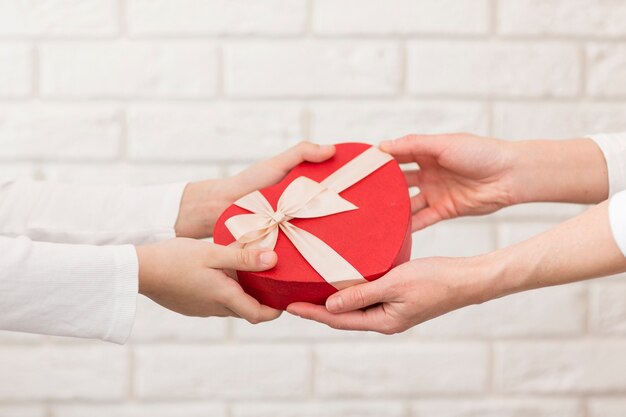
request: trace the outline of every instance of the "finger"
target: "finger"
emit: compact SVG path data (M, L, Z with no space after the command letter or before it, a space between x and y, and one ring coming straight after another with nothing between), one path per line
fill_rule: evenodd
M362 309L371 305L384 301L386 296L385 292L386 288L379 280L356 285L343 289L332 295L326 301L326 309L332 313L340 313Z
M224 278L229 280L232 284L229 285L222 296L222 302L225 307L232 311L235 315L244 319L253 324L256 324L278 318L282 312L260 303L244 291L236 282L231 280L224 274Z
M211 268L240 270L241 271L263 271L273 268L277 262L277 254L273 251L244 249L214 244L209 246L207 266Z
M400 138L381 142L380 146L381 150L387 152L396 157L404 157L422 155L437 156L443 151L444 145L442 141L448 135L407 135ZM414 158L409 158L409 161L414 160Z
M334 314L330 312L323 306L299 302L291 304L287 308L288 312L302 318L319 322L327 325L333 328L343 330L368 330L387 333L389 328L388 319L382 306L373 307L364 311L355 311L338 314Z
M410 199L411 205L412 214L416 214L418 211L422 210L427 206L427 202L423 194L422 195L421 193L416 196L415 196Z
M421 230L438 222L442 220L442 218L432 207L427 207L415 213L412 217L412 230L413 232Z
M332 145L320 145L305 141L303 141L292 147L286 151L270 159L263 163L286 174L297 165L303 162L322 162L332 157L335 153L335 147Z
M408 187L419 187L419 170L407 170L402 172L404 173L403 174L407 183Z

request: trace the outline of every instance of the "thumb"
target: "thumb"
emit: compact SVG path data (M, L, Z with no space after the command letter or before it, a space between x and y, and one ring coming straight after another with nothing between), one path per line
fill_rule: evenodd
M361 309L377 303L381 301L382 294L378 291L374 282L370 283L369 282L346 288L330 296L326 301L326 307L329 312L334 313L341 313Z
M444 140L447 135L418 135L412 134L397 139L384 141L380 143L381 150L390 154L398 159L401 163L406 162L410 162L417 156L430 156L437 157L444 150Z
M273 268L277 262L277 255L274 251L260 250L243 249L226 246L216 245L212 245L209 255L209 267L221 269L231 269L243 271L263 271Z

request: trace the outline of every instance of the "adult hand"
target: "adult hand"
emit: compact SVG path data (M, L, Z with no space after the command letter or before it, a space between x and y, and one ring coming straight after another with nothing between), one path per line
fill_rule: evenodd
M487 279L488 274L479 258L425 258L400 265L378 280L346 288L329 297L325 307L307 303L292 303L286 311L298 316L323 323L335 329L352 330L368 330L386 334L392 334L404 331L418 324L459 308L484 301L487 296L480 282Z
M338 329L371 330L387 334L401 332L413 326L453 310L519 292L544 287L557 285L626 272L626 259L616 242L609 219L609 202L605 201L581 214L545 232L518 244L483 255L466 258L424 258L400 265L378 280L346 288L330 296L326 302L326 307L304 303L294 303L288 307L288 311L296 315L321 322Z
M166 308L188 316L228 316L241 317L252 323L257 323L277 318L281 312L261 304L242 290L237 281L227 275L224 270L262 271L274 267L277 261L276 253L272 251L238 249L185 238L177 238L150 245L136 247L139 263L139 292Z
M515 202L515 197L512 193L514 180L513 176L516 159L516 151L507 142L465 134L451 134L447 135L409 135L396 140L382 142L380 146L382 150L391 154L401 163L416 163L420 168L406 171L405 176L409 187L419 187L421 193L411 198L413 232L419 230L445 219L468 215L488 214Z
M584 203L598 203L606 199L608 194L607 166L602 153L596 144L589 139L580 139L553 141L539 140L511 142L465 134L446 134L442 135L409 135L396 140L381 142L381 149L391 154L401 163L417 163L419 169L409 170L405 175L409 187L419 187L420 193L411 199L413 218L412 226L414 231L419 230L445 219L461 216L487 214L509 205L537 201L550 201Z
M222 180L208 180L188 184L183 194L178 218L175 227L176 235L180 237L203 238L212 236L215 222L221 213L234 202L248 193L273 185L281 181L287 173L297 165L305 161L312 162L322 162L333 156L336 150L333 145L319 145L308 142L301 142L286 151L272 158L259 163L232 177Z

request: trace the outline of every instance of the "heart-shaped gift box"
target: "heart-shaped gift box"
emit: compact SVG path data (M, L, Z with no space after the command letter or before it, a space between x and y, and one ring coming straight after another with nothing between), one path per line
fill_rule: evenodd
M395 266L409 260L411 251L410 202L404 175L396 161L370 145L359 143L336 144L336 155L321 163L305 162L297 166L278 184L248 195L225 210L216 222L213 239L217 244L255 247L273 247L278 255L278 264L270 270L259 272L237 271L237 277L244 290L265 305L284 310L291 302L302 301L321 304L339 288L379 278ZM277 206L292 207L301 203L297 199L303 196L310 203L308 208L301 210L293 217L281 212ZM317 216L318 208L326 203L340 207L340 213ZM252 222L263 223L268 229L251 231L245 229ZM300 186L314 191L309 193L298 190ZM291 199L291 203L285 203L287 193ZM294 237L294 229L301 234ZM284 209L290 215L295 211ZM251 236L257 240L250 244Z

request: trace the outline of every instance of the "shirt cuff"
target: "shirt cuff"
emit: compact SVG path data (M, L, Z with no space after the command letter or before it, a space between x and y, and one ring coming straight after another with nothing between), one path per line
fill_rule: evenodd
M138 291L138 279L139 269L138 258L135 247L131 245L124 245L115 248L116 252L114 255L115 271L113 278L115 282L114 287L114 301L111 323L108 332L102 339L114 343L123 344L127 341L131 333L136 313L136 307Z
M609 203L609 220L612 232L615 240L622 253L626 256L626 191L622 191L612 197Z
M626 132L623 133L599 134L588 135L588 137L598 145L602 152L606 161L608 174L609 186L609 197L621 191L626 190Z

